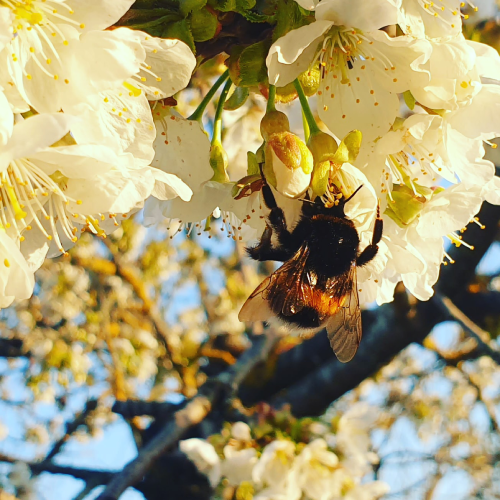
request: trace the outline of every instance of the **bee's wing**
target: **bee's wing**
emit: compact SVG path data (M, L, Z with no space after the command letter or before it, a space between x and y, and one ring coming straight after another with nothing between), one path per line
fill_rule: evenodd
M263 292L268 289L271 284L273 275L271 275L262 282L254 291L246 301L242 307L238 315L238 319L243 322L265 321L269 319L274 315L267 301L263 296Z
M267 278L257 287L247 300L240 311L239 316L240 321L265 321L280 313L286 316L290 316L300 311L305 305L311 301L310 288L304 281L309 278L305 268L309 251L307 244L303 244L293 257Z
M330 317L326 323L326 327L330 344L338 359L344 363L350 361L355 355L361 340L362 333L361 320L361 313L359 305L359 299L357 287L356 269L354 265L345 279L343 288L346 295L345 300L336 314Z

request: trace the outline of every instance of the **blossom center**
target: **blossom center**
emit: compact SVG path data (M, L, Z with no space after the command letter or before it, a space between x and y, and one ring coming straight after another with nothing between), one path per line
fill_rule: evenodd
M75 13L64 1L46 0L0 0L0 6L4 6L10 9L14 15L13 30L13 39L20 45L19 52L22 47L29 50L29 57L43 73L55 80L61 80L66 84L70 83L68 79L62 78L55 72L50 69L53 64L53 60L61 61L55 42L62 42L64 46L70 44L57 24L67 24L82 29L86 26L71 17ZM23 60L22 73L28 80L32 80L32 75L26 71L25 66L26 60ZM13 44L12 62L19 62L19 56Z
M335 89L340 90L339 85L350 87L355 98L355 102L359 104L369 94L375 106L379 105L375 91L374 83L381 78L390 78L394 83L398 81L394 76L396 66L389 56L378 48L377 44L367 35L358 30L343 26L333 26L324 39L322 45L313 61L313 66L319 64L321 76L321 87L318 91L318 96L322 97L323 104L328 99L334 99L336 95ZM328 110L328 105L324 104L324 111Z
M73 199L64 193L69 179L59 171L48 175L28 158L13 160L7 169L0 173L0 222L3 228L13 231L20 241L24 240L23 232L32 230L32 225L36 225L49 241L54 241L61 252L65 251L59 235L63 235L71 241L76 241L77 228L73 224L67 211L67 207L71 202L81 205L82 201ZM95 233L102 233L98 221L92 216L76 213L72 215L78 223L83 224Z

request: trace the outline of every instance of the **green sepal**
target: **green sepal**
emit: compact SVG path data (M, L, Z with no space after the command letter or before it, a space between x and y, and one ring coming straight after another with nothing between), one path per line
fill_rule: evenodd
M324 162L315 163L311 181L312 195L312 200L325 194L328 187L329 173L330 173L331 165L330 161L322 161Z
M254 153L248 150L247 155L247 172L248 176L255 175L259 174L259 163L257 159L257 155Z
M264 40L255 44L245 47L237 46L233 49L227 62L231 79L236 86L243 87L255 86L261 83L267 83L267 73L266 58L271 44L270 40Z
M214 172L213 176L211 179L211 181L223 183L228 182L229 178L227 172L228 161L228 157L222 145L219 141L214 141L211 146L210 153L210 164Z
M198 10L193 11L190 16L191 32L195 42L202 42L210 40L216 35L219 27L219 22L216 14L210 9L205 7Z
M396 222L398 226L404 228L413 222L418 217L427 199L423 196L415 196L415 193L411 189L404 185L394 185L391 193L392 201L387 195L388 204L384 213Z
M196 50L194 40L189 23L185 18L181 20L176 22L168 25L162 32L161 37L164 38L169 38L178 39L186 43L190 48L196 55Z
M231 95L226 101L224 105L224 110L235 110L241 107L247 100L249 96L249 89L246 87L235 87L234 91Z
M262 137L266 140L274 134L280 134L284 132L289 132L290 130L289 120L286 114L280 111L276 110L272 110L267 112L262 119L260 125L260 130Z
M414 109L416 102L416 100L412 93L408 90L403 93L403 97L406 104L409 109L412 110Z
M359 153L360 148L362 139L362 134L359 130L355 130L348 133L344 138L339 145L337 150L334 156L334 162L340 164L346 163L350 163L354 162L357 157Z
M180 8L180 12L185 16L196 10L202 9L206 4L208 0L180 0L179 4Z
M241 179L233 186L231 193L233 198L237 200L246 197L250 195L254 192L258 191L262 188L263 180L259 174L250 175L246 176Z

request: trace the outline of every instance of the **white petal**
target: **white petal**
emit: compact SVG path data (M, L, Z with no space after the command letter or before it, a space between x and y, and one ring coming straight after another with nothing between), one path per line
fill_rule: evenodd
M157 135L154 142L155 156L151 165L168 173L175 174L182 180L195 192L200 188L201 184L212 178L213 172L209 162L210 154L210 141L198 122L182 118L169 113L169 107L156 106L154 113L157 130Z
M180 179L175 175L166 173L156 168L151 168L151 171L155 179L155 186L152 193L153 196L161 200L168 200L179 196L184 201L188 202L192 196L192 190Z
M329 72L323 80L320 87L321 95L318 94L318 112L320 117L332 132L338 137L343 137L351 131L356 129L361 131L363 135L363 142L373 140L385 134L393 124L399 110L399 100L397 95L388 91L382 87L377 78L378 68L373 66L369 61L356 60L349 72L350 84L341 82L341 72Z
M15 300L20 300L27 299L32 295L34 286L34 277L18 247L12 239L7 235L3 229L0 232L0 308L9 306Z
M49 176L57 170L67 177L81 179L85 178L90 179L97 175L105 173L113 168L117 169L121 166L129 166L133 165L131 155L118 155L110 148L100 145L74 145L70 146L65 146L49 148L30 156Z
M105 174L96 176L92 181L81 179L69 179L65 193L74 200L78 200L83 203L70 202L67 206L68 212L94 214L103 213L126 213L142 205L145 199L152 194L155 181L150 169L141 169L131 173L130 177L126 178L119 172L111 171Z
M485 192L485 197L486 201L492 204L496 205L500 205L500 177L496 176L485 186L484 194Z
M454 113L447 117L447 122L456 130L465 136L474 139L480 137L483 139L489 139L500 136L500 87L496 85L483 85L481 89L469 105L462 107Z
M93 30L103 30L109 27L118 21L131 7L135 0L67 0L66 3L74 12L71 17L85 25L84 31Z
M467 39L467 44L473 48L476 54L476 65L479 75L496 80L500 80L500 56L496 49L484 43L475 42Z
M0 50L2 50L4 46L8 44L12 38L12 13L11 9L4 7L0 7Z
M153 143L156 133L150 107L147 99L143 92L138 96L132 95L121 85L120 87L102 94L97 94L89 98L87 102L76 102L74 106L67 107L66 111L82 118L72 126L72 135L78 143L87 144L102 144L118 151L129 152L145 166L150 164L154 156Z
M3 92L0 92L0 146L4 146L12 135L14 123L14 116L11 110L10 105L6 97Z
M429 238L437 238L465 227L479 210L482 203L481 189L466 189L460 184L448 188L444 191L432 197L430 201L426 203L425 209L421 214L417 227L417 231L422 237Z
M13 159L23 158L28 157L48 147L60 139L67 134L74 119L73 117L60 113L55 114L45 114L32 116L14 126L12 135L6 147L4 147L0 153L0 165L8 163Z
M158 38L159 37L153 37L141 31L133 30L134 35L139 37L142 44L146 51L146 64L151 67L151 71L157 75L161 80L159 81L149 73L142 71L139 76L146 79L141 82L152 90L147 94L148 100L155 100L169 97L186 87L189 83L194 69L196 65L196 59L188 45L179 40ZM126 30L128 28L120 28L114 31Z
M395 1L391 0L371 0L367 2L364 0L323 0L316 8L316 19L321 20L326 19L336 24L359 29L363 31L374 31L386 26L398 23L398 8Z
M319 44L322 39L325 32L329 30L333 23L329 21L317 21L289 32L284 36L278 39L270 48L266 61L270 83L279 86L284 86L293 81L300 74L308 69L317 50Z
M426 37L432 39L448 39L461 33L462 25L460 14L460 0L453 0L447 2L446 9L442 10L440 3L422 2L419 0L401 0L400 17L398 23L405 34L421 38Z
M52 60L50 66L50 75L43 72L35 62L33 58L26 64L25 71L31 75L30 80L20 73L14 80L24 98L39 112L54 112L81 101L101 91L115 88L123 83L127 79L138 72L146 56L143 48L137 37L125 38L122 32L117 34L113 31L91 31L84 34L77 40L73 39L66 45L61 41L53 43L59 57ZM54 51L49 47L44 48L49 54Z

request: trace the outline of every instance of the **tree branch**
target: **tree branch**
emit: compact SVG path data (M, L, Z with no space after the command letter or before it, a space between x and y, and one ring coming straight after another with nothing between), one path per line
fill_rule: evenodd
M117 500L127 487L134 485L144 476L158 458L175 445L189 429L202 421L209 414L216 402L225 402L238 388L241 382L255 365L266 359L270 350L276 341L273 335L259 337L254 343L229 370L208 381L201 387L198 395L190 400L185 407L175 412L160 432L140 450L137 458L127 464L123 470L114 476L97 500Z
M436 324L445 320L449 316L435 298L425 302L410 303L405 292L396 292L394 303L384 305L375 311L363 313L364 336L357 354L353 361L347 364L342 364L336 360L327 345L326 336L322 333L294 348L287 356L289 359L294 356L303 361L304 365L290 364L283 370L277 369L273 371L274 375L257 389L246 386L242 387L240 396L244 404L252 404L257 400L266 399L274 406L289 404L295 416L316 415L323 413L330 404L364 380L375 373L403 349L413 342L421 343ZM456 263L443 268L436 289L443 295L449 294L450 299L460 304L468 295L467 286L474 276L475 268L497 235L500 216L500 207L491 205L485 202L479 216L486 229L482 230L475 224L467 230L467 241L474 244L475 250L471 251L463 247L453 248L450 252ZM310 348L306 343L311 342L312 353L305 357L303 352ZM310 370L304 377L305 370Z

